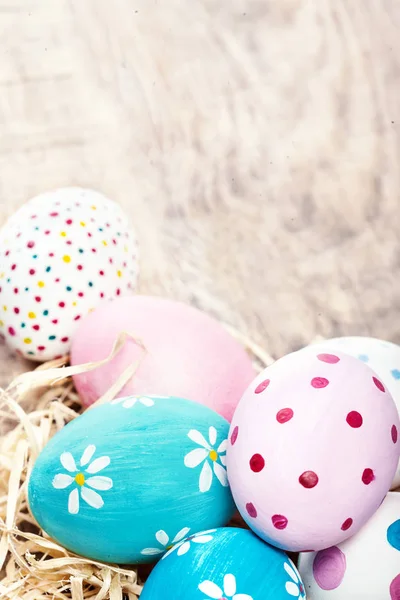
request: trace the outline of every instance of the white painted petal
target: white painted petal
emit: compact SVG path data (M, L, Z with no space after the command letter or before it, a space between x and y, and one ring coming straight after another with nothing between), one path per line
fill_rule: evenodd
M217 450L218 453L222 453L226 452L227 448L227 439L226 439L222 441Z
M226 574L224 578L224 593L228 596L233 596L236 592L236 580L234 575L232 574Z
M120 404L122 401L123 403L124 398L117 398L111 401L112 406L113 405Z
M207 449L207 450L211 450L211 448L207 441L206 441L204 437L199 431L193 429L189 431L188 436L191 440L200 446Z
M291 578L291 579L297 583L299 582L299 579L295 571L288 563L284 563L284 568L287 573Z
M233 600L253 600L253 597L247 594L235 594L232 599Z
M204 461L208 455L208 450L201 448L196 448L188 453L184 458L184 463L186 467L193 468L197 467L200 463Z
M164 555L163 553L162 560L163 560L173 552L178 549L180 548L180 546L185 542L181 542L171 547Z
M63 452L60 457L60 461L63 467L69 472L76 472L77 470L74 458L70 452Z
M95 476L87 479L86 482L87 485L97 490L103 490L103 491L111 489L113 486L113 482L111 478L103 476Z
M145 396L140 398L140 402L144 405L148 407L150 407L154 405L154 400L151 398Z
M53 479L52 484L54 488L59 489L64 489L70 485L74 480L74 478L69 475L65 474L57 474Z
M223 593L221 589L214 583L208 580L205 581L199 584L198 588L201 592L205 594L210 598L217 600L221 600L220 599Z
M220 461L223 466L226 466L226 455L220 455L219 457Z
M177 555L181 556L185 554L189 551L190 547L190 542L188 541L184 542L183 542L181 546L179 548L177 552Z
M84 466L89 463L89 462L92 458L96 450L96 446L92 445L89 445L85 450L82 455L80 462L80 466Z
M207 461L205 461L200 474L199 483L199 488L200 492L206 492L210 489L212 481L212 471L210 466Z
M140 551L142 555L153 556L161 554L163 551L162 549L152 548L146 548Z
M187 537L188 532L189 534L190 528L185 527L179 531L173 539L171 543L174 544L182 540Z
M96 492L84 486L81 489L81 495L83 500L90 506L96 509L101 509L104 504L104 502L101 496Z
M215 427L214 426L210 426L209 429L209 439L211 446L214 446L216 442L217 438L217 432Z
M211 529L200 532L196 535L202 536L207 534L216 532L216 528L212 529Z
M135 397L129 397L123 401L123 404L122 404L124 408L130 408L134 406L137 402L137 398Z
M69 493L68 504L68 512L71 514L78 514L79 510L79 496L78 489L76 488Z
M298 597L299 595L299 589L297 585L293 582L287 582L285 586L286 590L291 596Z
M199 535L191 539L194 543L203 544L208 542L212 540L213 538L213 536L209 535Z
M214 472L215 474L222 486L227 487L228 485L227 473L225 468L220 465L216 462L214 462L213 465Z
M96 459L90 464L86 470L89 474L94 474L102 470L107 467L110 463L110 458L107 456L103 456Z
M165 547L166 546L169 544L169 537L164 530L158 530L155 536L157 540L161 545Z

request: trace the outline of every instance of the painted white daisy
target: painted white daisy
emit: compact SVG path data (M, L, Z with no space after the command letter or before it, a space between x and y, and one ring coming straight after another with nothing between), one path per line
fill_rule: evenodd
M249 594L236 593L237 586L235 576L232 574L228 574L224 576L223 585L223 590L216 584L208 580L202 582L198 587L199 590L206 595L208 599L219 600L253 600L252 596L248 595Z
M150 407L154 405L154 401L152 398L145 396L128 396L130 397L117 398L110 403L114 405L117 404L122 404L122 408L132 408L135 404L139 403L147 407Z
M194 468L203 463L199 479L199 488L200 492L207 492L211 488L213 472L223 487L228 487L228 482L225 464L226 466L226 460L227 439L223 440L215 450L217 439L217 432L214 426L210 426L208 434L209 438L209 442L207 442L203 435L198 431L193 429L189 431L188 437L200 447L189 452L184 458L184 465L189 468Z
M102 496L93 490L105 491L109 490L113 487L113 483L110 477L96 475L110 464L110 458L107 456L102 456L90 462L96 450L95 445L89 445L84 451L80 459L78 468L74 458L70 452L64 452L60 457L60 461L62 465L72 475L61 473L54 476L52 483L53 487L57 489L65 489L73 484L77 484L68 496L68 512L71 514L78 514L80 502L79 496L90 506L96 509L100 509L104 504ZM87 477L88 474L96 476L91 477Z
M216 529L212 529L201 532L201 533L186 537L186 538L173 546L162 558L163 559L176 550L179 557L185 554L190 550L191 542L198 544L203 544L207 543L213 539L213 536L209 534L216 532Z
M140 551L142 555L151 556L156 556L162 554L171 549L174 545L182 540L186 537L190 530L190 528L185 527L179 531L171 541L168 535L164 530L160 530L156 532L155 537L161 548L146 548Z
M294 565L291 560L290 562L292 564L284 563L284 568L287 574L288 574L292 581L287 582L285 586L287 593L295 598L306 599L304 587Z

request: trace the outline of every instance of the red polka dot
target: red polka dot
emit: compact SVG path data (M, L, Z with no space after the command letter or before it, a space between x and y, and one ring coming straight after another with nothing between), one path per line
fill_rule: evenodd
M69 340L69 338L67 337L63 337L62 339L61 337L61 342L63 343L67 343Z
M20 313L20 309L17 307L14 308L14 313L17 314L19 314Z
M68 245L72 245L72 241L71 240L67 240L66 243Z
M251 502L246 504L246 510L250 517L255 518L257 517L257 511L254 505Z
M94 248L93 248L90 250L94 253L95 253L98 251Z
M249 462L251 470L254 472L258 473L258 472L262 471L265 465L265 461L261 454L254 454L251 458Z
M44 235L49 235L51 233L50 230L46 230L44 233L46 234Z
M64 308L65 306L65 302L61 301L63 302L59 302L59 306L60 308Z
M10 252L8 249L5 253L5 256L9 256Z
M288 519L285 516L276 514L272 516L271 520L274 527L279 530L283 530L287 527L288 523Z
M29 272L30 275L34 275L35 274L35 270L34 269L30 269Z
M376 386L381 392L385 392L385 388L381 381L378 378L374 377L373 376L373 381Z
M116 294L118 297L121 293L121 290L119 289L116 290Z
M74 317L75 322L76 321L80 320L81 316L79 315L78 315Z
M112 264L113 264L113 258L109 258L109 263Z
M394 444L396 444L398 439L398 433L397 428L394 424L391 429L391 437Z
M267 379L266 380L259 384L256 388L254 393L257 394L258 394L264 391L269 385L271 380Z
M58 319L53 319L51 322L54 324L58 324Z
M104 276L104 271L102 270L100 270L99 273L100 276Z
M311 471L305 471L300 475L299 480L300 484L305 488L309 489L313 488L317 485L319 480L318 476L315 472Z
M84 269L83 268L83 266L81 265L77 265L77 269L80 270Z
M13 292L14 290L14 294L18 294L19 293L19 289L18 288L14 288Z
M115 245L117 245L117 241L114 239L113 238L112 243Z
M50 217L56 217L60 214L57 212L52 212L51 214L50 212Z
M329 382L326 378L322 377L316 377L311 380L311 386L318 389L323 388L325 388L329 383Z
M11 267L11 270L15 271L14 270L16 269L17 265L15 264L14 263Z
M85 296L84 295L84 293L82 292L78 292L78 296L81 297Z
M332 354L323 353L318 355L317 356L318 360L330 364L335 364L339 362L340 360L341 359L337 356Z
M45 346L38 346L37 349L39 351L43 351L45 350Z
M363 472L362 477L362 481L365 485L369 485L375 478L373 470L369 468L366 468Z
M31 249L35 246L35 242L34 241L30 241L27 243L27 247Z
M16 334L16 332L14 328L13 327L9 327L8 329L8 333L12 336L15 336Z
M33 328L35 331L39 331L40 330L40 326L37 324L33 326Z
M292 409L290 408L284 408L280 410L279 410L276 416L276 420L280 423L282 424L287 422L292 419L292 418L294 414Z
M56 278L55 281L57 283L61 282L60 281L60 278Z
M363 424L363 420L362 416L359 412L355 411L350 411L352 412L349 412L346 418L347 423L353 428L359 428Z
M39 303L41 302L41 298L40 296L36 296L35 299L36 302Z
M105 295L104 292L101 292L100 295L101 298L104 298Z
M347 531L352 525L353 523L353 519L351 518L349 518L345 520L341 526L341 530L343 531Z
M87 233L88 237L92 237L92 233L90 232Z
M50 252L49 255L49 257L54 257L54 253L52 252Z
M231 441L231 445L234 445L236 441L238 436L239 430L238 426L235 426L232 432L230 440Z
M73 223L72 219L67 219L66 222L67 225L71 225Z

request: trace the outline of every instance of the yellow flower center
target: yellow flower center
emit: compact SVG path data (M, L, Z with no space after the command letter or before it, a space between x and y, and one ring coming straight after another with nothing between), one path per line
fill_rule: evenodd
M76 483L80 486L83 486L85 482L85 477L83 473L78 473L75 478Z
M209 458L213 461L217 461L218 457L218 455L216 451L215 450L211 450L209 454Z

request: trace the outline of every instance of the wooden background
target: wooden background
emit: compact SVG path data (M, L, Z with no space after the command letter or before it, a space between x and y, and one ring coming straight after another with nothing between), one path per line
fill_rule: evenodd
M98 189L121 203L132 217L138 233L142 257L141 292L164 295L189 302L234 325L277 356L309 342L315 335L368 334L400 342L399 226L400 194L400 2L396 0L192 0L0 0L0 223L29 197L46 190L67 185L81 185ZM4 385L22 366L0 348L0 382Z

